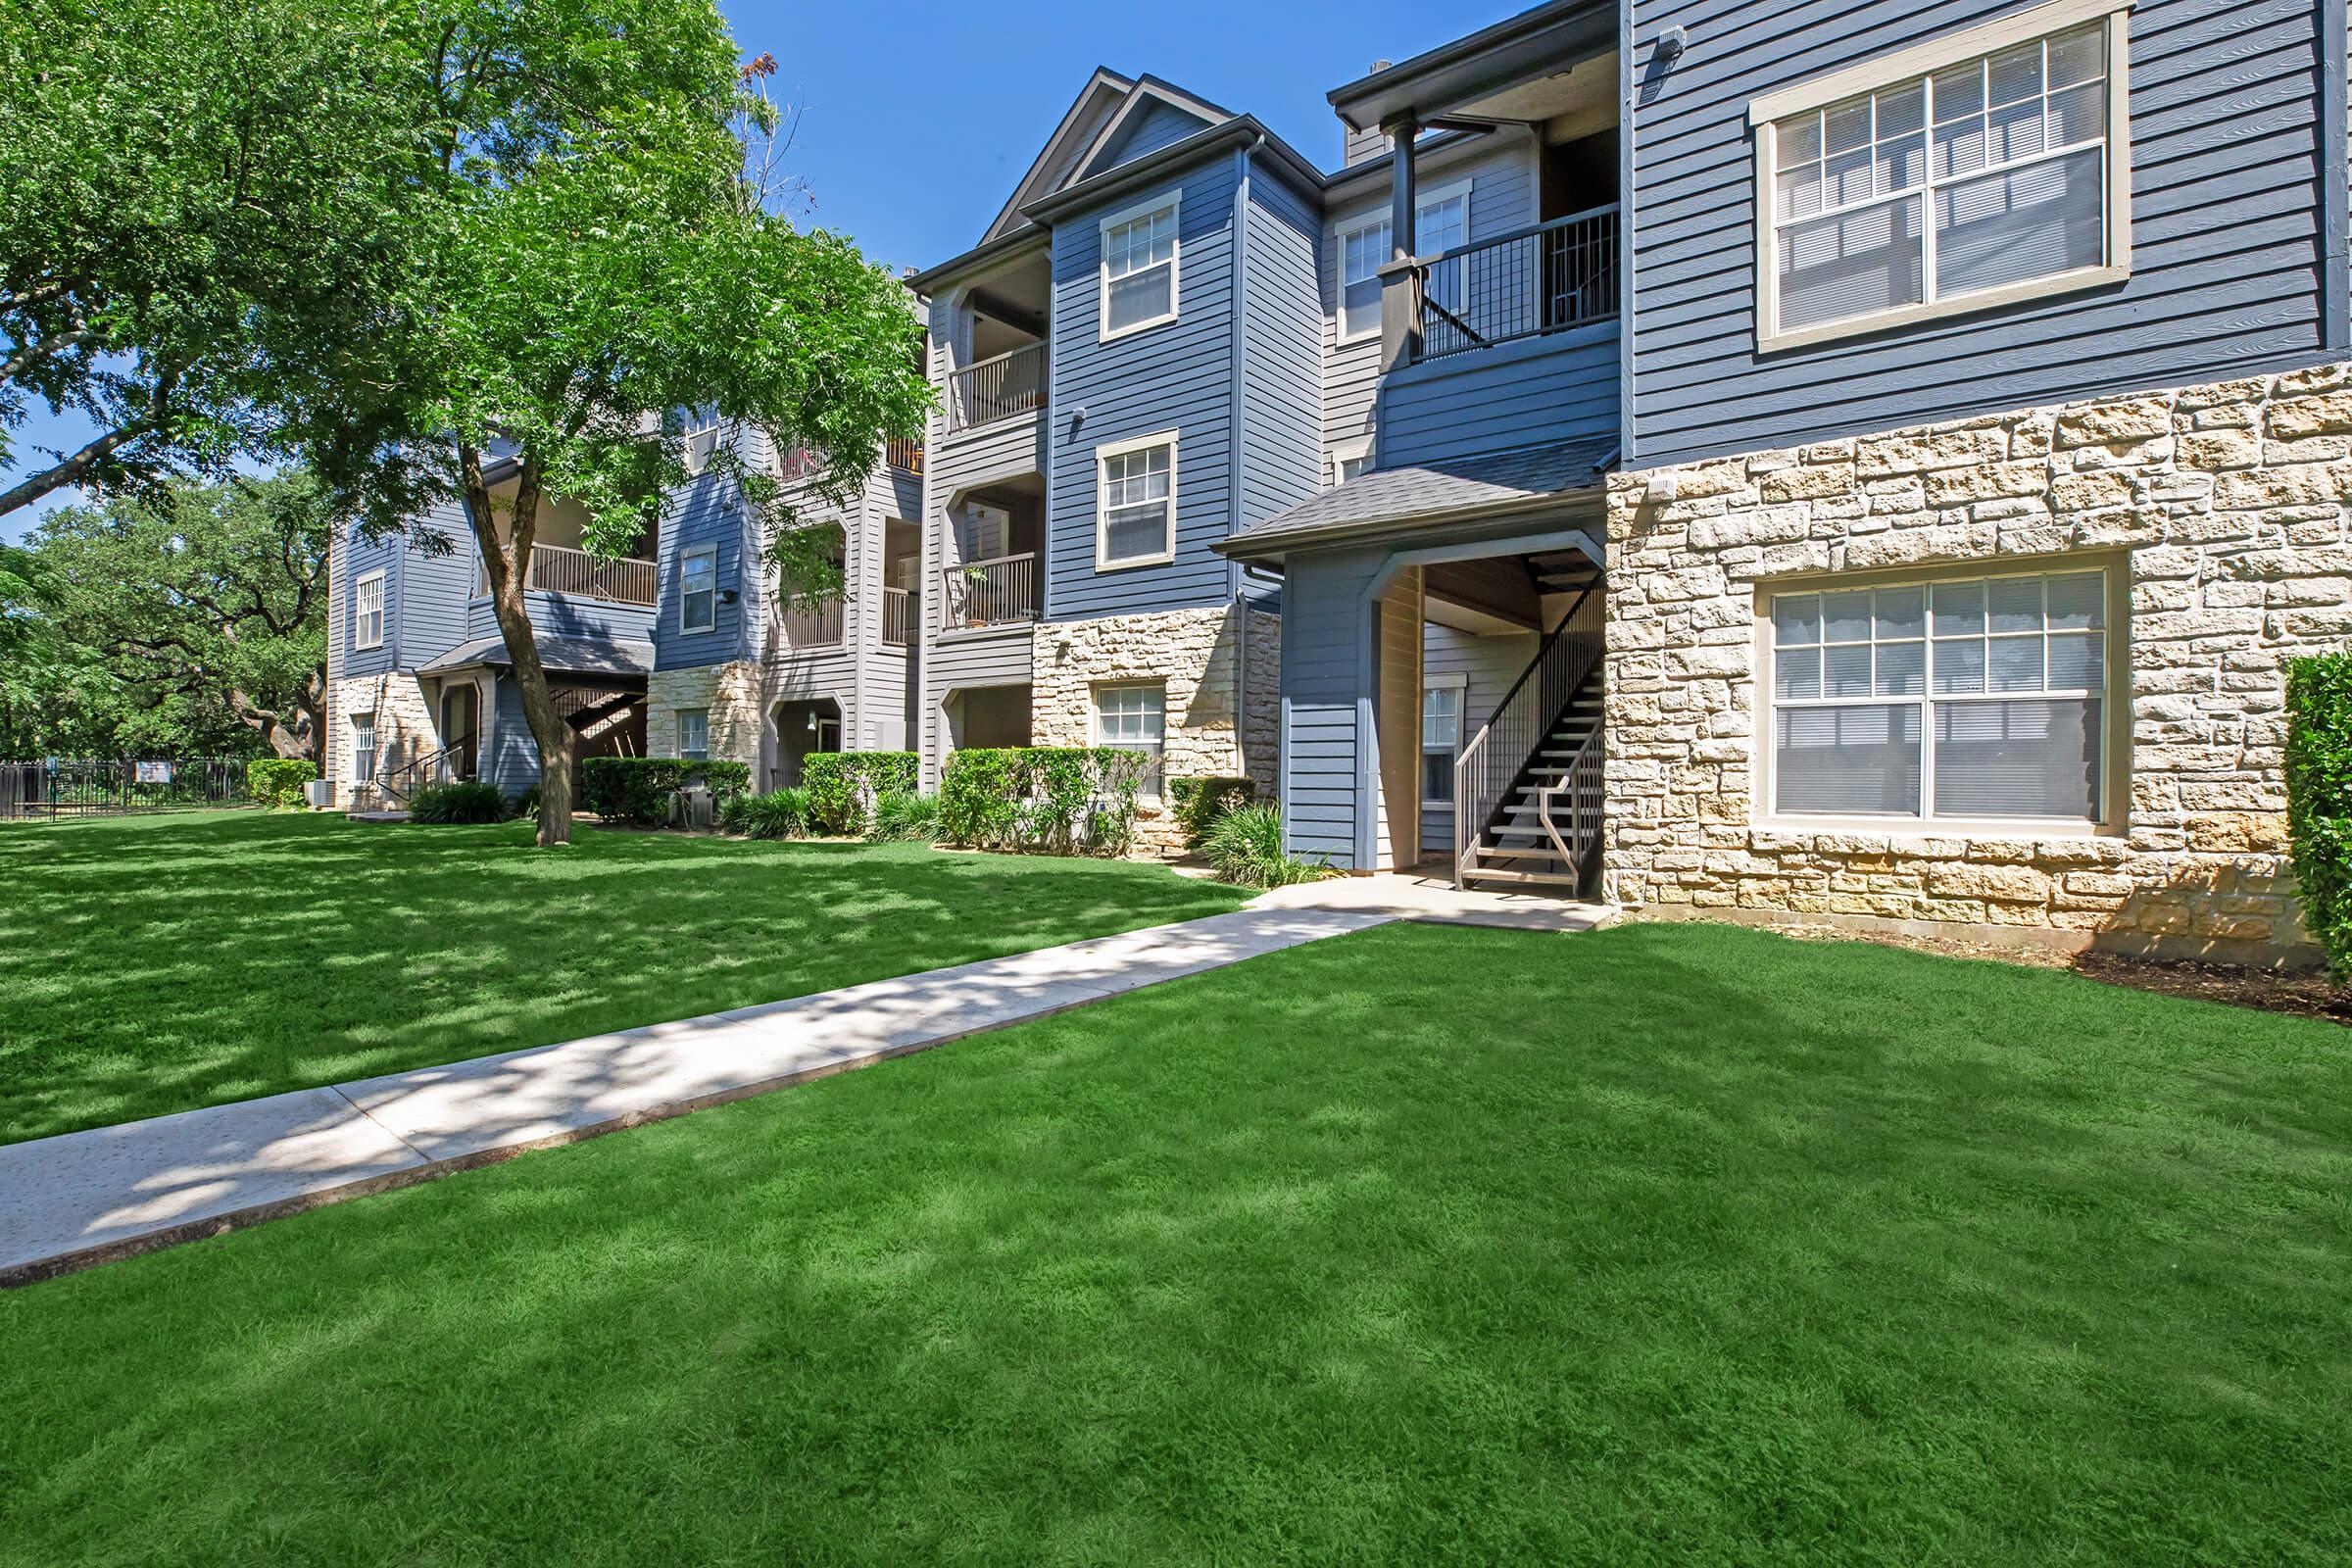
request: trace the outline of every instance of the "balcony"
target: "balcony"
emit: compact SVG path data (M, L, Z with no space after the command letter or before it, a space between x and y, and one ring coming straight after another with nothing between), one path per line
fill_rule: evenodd
M1045 383L1046 344L1038 340L952 372L949 377L948 429L954 433L1037 415L1046 405Z
M652 608L658 601L656 562L635 558L606 559L580 549L547 544L534 544L525 575L524 589L616 605ZM473 593L477 598L489 595L486 569L476 561Z
M1619 313L1619 207L1612 203L1465 246L1415 265L1412 273L1418 362L1424 362L1615 319Z
M920 476L924 470L924 450L920 441L893 438L885 442L885 462L890 468Z
M916 640L917 617L918 608L913 594L906 589L885 588L883 592L883 617L882 640L886 646L910 647Z
M1032 553L997 557L942 568L942 630L972 629L1031 622L1038 618L1038 557Z
M796 609L780 599L770 599L769 622L771 648L780 652L796 652L839 647L844 639L844 604L836 597L821 604L812 610Z

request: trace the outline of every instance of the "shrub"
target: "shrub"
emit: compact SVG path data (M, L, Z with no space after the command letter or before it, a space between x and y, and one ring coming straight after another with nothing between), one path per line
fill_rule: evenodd
M320 777L318 764L300 760L271 758L251 760L247 765L248 789L255 803L267 806L299 808L304 804L304 785Z
M671 796L678 790L696 782L709 784L722 812L729 800L749 791L751 767L741 762L669 759L598 757L584 760L580 765L581 807L603 818L640 825L662 825L669 817Z
M813 825L822 831L848 835L862 832L875 802L885 794L915 792L919 775L919 760L913 752L849 752L809 754L803 760L803 776L809 795Z
M1254 796L1254 785L1249 778L1215 776L1196 778L1171 778L1167 784L1167 796L1177 821L1183 831L1186 848L1199 848L1214 823L1235 807L1250 804Z
M1203 848L1220 880L1246 887L1270 888L1322 879L1334 874L1325 860L1310 861L1286 855L1283 848L1283 825L1279 808L1272 805L1246 805L1227 811L1208 831Z
M939 838L941 827L941 802L938 796L927 796L908 791L892 791L878 796L866 827L865 838L877 842L930 842Z
M1136 800L1145 759L1135 751L1102 748L965 749L951 757L940 796L940 825L952 842L969 847L1032 850L1057 854L1123 854L1133 841Z
M507 820L508 803L502 791L488 781L470 780L423 786L410 795L407 806L412 822L433 825L451 825L492 823Z
M810 792L805 788L786 787L765 794L733 796L721 807L720 823L726 831L757 839L783 839L801 836L808 832L811 818Z
M512 803L512 814L516 819L526 819L536 823L540 814L542 799L540 786L534 783L525 790L523 794Z
M2290 661L2286 680L2287 728L2285 769L2291 856L2301 894L2306 927L2325 949L2339 979L2352 973L2352 653L2340 652Z

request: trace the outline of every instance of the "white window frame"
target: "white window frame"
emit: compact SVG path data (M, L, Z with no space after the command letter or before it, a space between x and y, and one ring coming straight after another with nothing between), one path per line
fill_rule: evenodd
M679 559L678 585L678 626L680 635L696 635L713 633L717 630L717 551L715 545L706 545L683 551ZM705 591L689 589L690 566L700 560L710 563L709 614L708 623L695 623L689 619L689 602L693 595Z
M1148 760L1139 796L1147 800L1158 801L1164 789L1164 772L1167 727L1167 683L1163 680L1135 679L1099 682L1092 687L1089 701L1090 742L1099 749L1132 750L1146 756ZM1108 738L1104 735L1102 699L1106 694L1125 691L1144 691L1157 694L1159 701L1160 735L1156 745L1142 745L1130 740Z
M354 713L350 720L353 742L351 768L351 783L356 786L371 785L374 781L376 768L376 714L373 710L364 713Z
M2026 562L1968 563L1936 567L1774 581L1757 591L1755 649L1760 719L1755 728L1753 819L1758 825L1815 832L1839 829L1935 837L2112 837L2124 832L2130 762L2130 611L2128 563L2111 554L2083 558L2044 557ZM1939 701L2033 699L2043 692L1940 694L1935 691L1934 589L1939 585L2095 573L2103 579L2102 688L2085 694L2100 702L2097 814L2093 817L1961 816L1935 814L1935 705ZM1789 699L1800 708L1918 703L1922 711L1920 808L1918 813L1777 810L1778 717L1782 703L1775 661L1774 600L1852 590L1912 588L1924 589L1922 691L1918 696Z
M680 760L708 760L710 756L710 710L706 709L680 709L675 710L677 754ZM698 748L689 748L687 744L687 726L689 718L699 719L702 731L702 745Z
M355 652L383 648L385 642L386 571L380 567L356 577L353 587L353 618L352 639ZM366 604L370 587L374 590L372 611ZM372 635L367 630L371 617L373 622Z
M1348 238L1389 222L1393 209L1386 206L1362 210L1335 223L1334 255L1337 282L1333 308L1334 339L1339 346L1378 339L1382 331L1377 318L1370 328L1350 333L1346 330L1346 299L1348 282L1347 256ZM1470 240L1474 177L1464 177L1416 191L1414 255L1420 255L1420 226L1425 213L1458 197L1464 202L1462 226L1465 246ZM1376 269L1394 258L1382 254L1375 264Z
M699 408L686 408L682 414L682 462L685 472L690 476L700 474L708 466L718 446L717 433L724 424L714 405L706 405ZM706 416L710 422L699 424L695 421ZM703 443L698 454L698 441Z
M1100 342L1107 342L1175 321L1180 315L1181 244L1181 191L1170 191L1102 217L1099 221L1099 298L1098 336ZM1107 318L1112 278L1108 270L1110 232L1164 211L1168 214L1171 233L1171 251L1167 266L1169 270L1169 306L1165 313L1113 329Z
M2128 19L2133 0L2053 0L2047 4L1760 97L1747 105L1755 151L1755 319L1757 352L1770 353L2119 282L2130 276L2132 253ZM1778 324L1777 123L1789 118L1875 92L1885 92L1986 55L2093 24L2106 27L2106 83L2104 258L2099 265L1943 297L1935 297L1934 176L1921 186L1924 301L1782 331ZM1933 103L1924 112L1933 148ZM1976 178L1997 168L1989 164L1965 177Z
M1329 488L1335 488L1349 481L1345 470L1348 464L1361 464L1357 478L1371 470L1373 438L1367 436L1334 443L1329 454Z
M1179 490L1179 433L1174 429L1101 445L1095 449L1094 464L1096 497L1096 568L1100 573L1168 564L1175 559ZM1152 555L1112 559L1107 556L1108 496L1107 460L1165 446L1169 454L1167 516L1164 550Z
M1419 717L1421 728L1421 753L1424 759L1441 754L1459 760L1466 723L1467 675L1459 671L1432 673L1425 671L1423 676ZM1429 698L1432 691L1450 690L1455 694L1454 737L1450 747L1432 746L1428 741ZM1456 804L1450 799L1440 801L1427 799L1426 782L1423 789L1424 807L1450 812Z

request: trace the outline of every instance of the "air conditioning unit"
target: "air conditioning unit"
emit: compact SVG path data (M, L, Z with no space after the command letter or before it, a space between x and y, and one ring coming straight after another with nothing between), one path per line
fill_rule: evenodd
M332 806L334 801L334 785L331 779L317 779L305 782L304 791L306 803L312 809L325 809Z

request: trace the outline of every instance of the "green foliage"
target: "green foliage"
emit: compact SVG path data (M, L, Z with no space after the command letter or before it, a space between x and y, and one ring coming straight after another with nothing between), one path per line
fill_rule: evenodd
M941 805L938 797L907 791L891 791L878 797L864 835L871 842L931 842L939 837L941 829Z
M2286 683L2288 722L2284 760L2292 858L2301 895L2306 926L2323 947L2339 978L2352 974L2352 653L2338 652L2289 662Z
M1240 886L1268 888L1319 880L1335 874L1324 860L1309 861L1285 854L1283 824L1278 807L1270 805L1244 805L1227 811L1209 829L1202 847L1220 880Z
M819 831L850 836L864 833L875 801L884 794L913 792L919 776L919 759L912 752L848 752L808 754L803 760L803 776L809 795L812 826Z
M1061 855L1080 854L1122 855L1132 846L1137 796L1145 763L1141 753L1107 748L963 749L951 756L940 796L940 826L952 842L968 847L1025 850Z
M677 790L698 782L710 786L722 814L731 800L749 790L750 767L741 762L672 759L600 757L582 760L580 769L583 808L605 819L640 826L658 826L668 822L672 797Z
M252 760L247 765L248 792L256 803L278 808L296 808L304 805L304 785L320 777L318 763L299 760L271 758Z
M1254 797L1253 781L1243 777L1212 776L1170 778L1165 790L1188 848L1199 848L1214 823L1234 807L1249 804Z
M808 788L787 787L763 794L741 794L728 799L721 808L720 822L724 831L753 839L785 839L802 837L808 832L811 820L811 795Z
M485 780L465 780L424 786L413 792L406 804L412 822L430 825L476 825L506 821L510 808L502 791Z
M512 814L516 819L537 822L542 808L542 790L535 782L512 803Z

